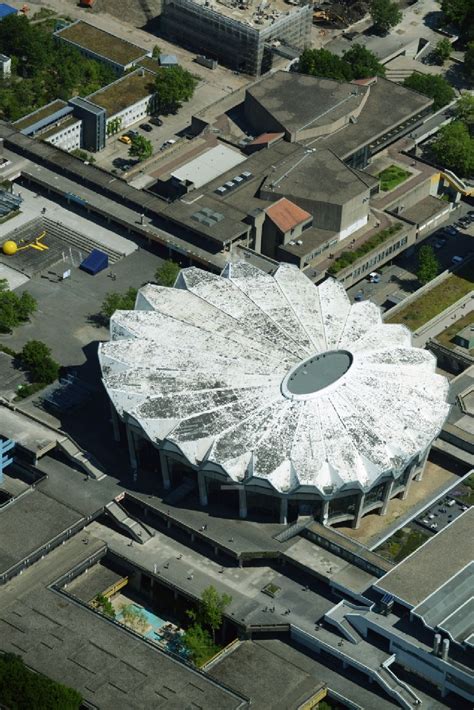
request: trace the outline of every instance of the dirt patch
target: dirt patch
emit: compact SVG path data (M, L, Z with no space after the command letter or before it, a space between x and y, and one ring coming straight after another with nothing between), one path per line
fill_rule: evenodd
M447 487L450 482L454 483L458 478L455 474L428 460L421 482L413 481L410 488L407 499L403 500L396 498L391 500L385 516L381 516L376 513L367 515L362 519L360 527L356 529L348 527L337 527L338 531L368 546L374 544L376 540L382 538L392 525L396 524L397 520L413 511L423 502L427 504L436 496L436 492Z

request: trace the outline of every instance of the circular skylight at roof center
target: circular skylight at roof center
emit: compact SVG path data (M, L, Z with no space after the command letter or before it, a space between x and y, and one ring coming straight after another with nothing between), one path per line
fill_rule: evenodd
M345 350L335 350L316 354L300 363L290 370L282 383L282 392L288 399L307 399L330 386L344 376L351 366L353 359L351 353Z

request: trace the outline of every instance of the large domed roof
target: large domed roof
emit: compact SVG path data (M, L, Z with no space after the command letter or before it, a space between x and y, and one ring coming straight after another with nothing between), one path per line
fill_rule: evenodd
M323 492L349 486L367 490L386 472L398 477L412 458L425 450L438 434L447 415L447 380L436 373L433 354L411 346L411 333L402 325L383 325L379 309L369 301L351 305L342 284L330 279L317 288L295 267L282 263L272 276L244 262L229 263L220 277L193 267L182 270L173 289L149 284L139 291L135 311L117 311L111 319L111 341L101 346L99 353L105 386L116 409L136 421L153 443L171 442L194 465L219 464L234 481L255 478L265 479L278 491L286 492L304 486Z

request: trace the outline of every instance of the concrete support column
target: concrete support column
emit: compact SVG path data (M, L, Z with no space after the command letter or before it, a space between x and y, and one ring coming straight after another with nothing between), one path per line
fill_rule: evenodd
M401 496L401 500L405 500L407 498L409 490L415 474L415 469L413 469L409 474L403 491Z
M285 497L280 499L280 511L279 520L280 524L287 524L288 508L288 499Z
M247 504L246 491L244 488L240 488L239 491L239 517L242 518L246 518L247 516Z
M114 441L120 442L120 432L118 416L114 406L111 401L110 404L111 418L113 430Z
M130 465L135 475L138 467L138 462L136 453L135 440L133 432L128 424L126 424L126 431L130 462Z
M160 461L160 465L164 489L167 490L170 488L170 475L168 458L163 450L159 450Z
M424 472L426 462L428 455L428 451L423 457L420 463L417 467L417 471L414 480L418 482L422 480Z
M395 481L391 480L386 482L384 490L383 499L383 505L380 511L380 515L386 515L388 505L390 501L391 494L393 489L394 482Z
M363 513L363 509L365 504L365 494L361 493L358 500L354 519L352 525L353 528L359 528L360 524Z
M204 471L198 471L197 477L198 479L198 483L200 506L205 507L208 505L208 500L206 482L205 475Z
M322 512L322 520L321 522L325 525L326 525L328 520L329 514L329 500L325 500L323 501Z

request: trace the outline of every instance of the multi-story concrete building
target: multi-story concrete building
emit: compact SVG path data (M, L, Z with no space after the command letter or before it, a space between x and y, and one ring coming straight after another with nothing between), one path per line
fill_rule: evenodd
M287 4L281 0L275 0L271 3L265 1L255 5L245 0L241 2L234 0L164 0L161 18L161 27L166 35L180 44L187 45L234 68L249 74L258 75L271 69L272 46L286 45L295 50L301 50L309 46L312 23L312 4Z
M68 152L81 147L82 141L82 121L74 115L73 108L64 101L59 99L52 102L15 122L15 126L22 134L38 138L54 145Z
M153 84L154 76L152 72L141 67L87 97L88 101L106 112L106 136L107 128L113 121L117 122L120 130L143 119L154 110L155 94Z

